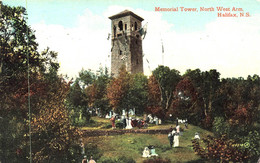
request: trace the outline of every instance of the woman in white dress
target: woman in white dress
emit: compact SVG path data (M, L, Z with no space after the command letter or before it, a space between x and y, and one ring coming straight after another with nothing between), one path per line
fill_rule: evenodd
M132 117L130 117L126 119L126 126L127 124L126 129L132 129L133 128L131 124L132 119L130 118Z
M145 147L143 153L142 157L148 158L146 157L151 157L149 148L147 147Z
M174 142L174 147L178 147L179 145L179 133L177 133L174 129L172 132L173 136L174 134L174 139L173 144Z

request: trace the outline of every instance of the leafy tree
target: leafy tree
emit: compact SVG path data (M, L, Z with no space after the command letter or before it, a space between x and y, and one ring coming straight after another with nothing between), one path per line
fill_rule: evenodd
M129 110L135 108L137 114L142 114L147 104L147 77L142 74L130 74L126 71L125 67L122 67L120 71L119 76L116 78L112 79L107 88L107 98L108 98L111 105L116 112L121 113L123 109Z
M109 104L109 101L106 95L107 95L107 87L111 79L108 73L108 71L106 67L104 71L101 67L99 71L99 74L97 74L95 80L94 80L92 85L88 86L85 90L86 93L89 100L90 107L99 108L102 113L103 114L104 114L112 109L111 108Z
M215 114L221 113L223 109L219 106L222 99L223 98L220 98L216 92L217 92L219 88L221 83L220 80L220 73L213 69L213 70L202 72L199 69L193 70L188 69L186 72L183 76L185 77L189 77L193 84L196 90L197 94L197 99L198 99L196 104L202 109L201 112L202 112L201 117L204 122L204 127L211 127ZM218 115L216 116L221 116L219 115Z
M71 161L70 154L69 150L73 144L77 141L81 134L76 128L71 127L69 120L68 113L64 103L69 89L69 83L67 83L61 79L55 83L56 89L56 93L50 96L53 97L44 104L40 105L41 109L39 114L33 114L32 127L33 160L36 162L42 162Z
M0 134L0 153L2 162L24 162L28 161L29 147L28 96L30 95L31 114L37 121L41 118L42 126L46 125L50 122L57 125L53 128L49 125L44 131L50 135L55 133L58 139L54 138L46 139L45 143L40 146L33 148L33 152L37 152L39 148L45 148L51 143L56 143L62 140L58 137L63 134L58 132L65 124L69 125L66 117L62 122L60 118L56 118L54 113L50 110L57 110L55 104L51 102L54 99L62 100L56 103L58 105L64 102L62 97L67 93L61 89L60 89L64 83L60 81L63 79L57 75L59 65L56 60L57 53L50 51L48 48L40 54L37 50L38 45L36 42L34 32L26 23L26 12L24 7L10 7L1 3L0 1L1 10L0 21L0 95L1 93L0 100L1 104L0 106L1 124L4 124L9 127L2 127ZM37 132L40 126L32 126L32 131L35 135L39 134ZM44 142L36 137L32 137L34 142ZM73 128L66 127L67 132L71 132ZM66 143L73 143L73 139L69 140L66 140ZM41 153L41 156L47 155L51 153ZM62 104L59 109L62 113ZM49 116L53 117L50 119L46 118ZM62 150L68 151L63 148ZM44 113L50 113L47 115ZM28 85L30 89L29 92Z
M107 96L109 100L110 104L113 108L115 112L120 113L122 112L122 108L128 110L132 108L127 104L129 104L128 95L128 91L130 88L130 82L131 78L129 73L127 72L125 67L121 67L119 74L120 75L116 78L112 79L107 88Z
M185 119L186 118L191 122L194 124L199 124L199 123L201 119L201 111L198 98L198 94L197 90L194 86L192 81L191 81L189 77L186 77L183 79L177 84L175 92L175 98L172 103L171 109L173 109L173 110L172 114L177 116L175 117L177 117Z
M131 108L135 108L136 113L142 115L144 111L144 110L147 106L148 98L148 81L147 77L142 74L134 74L130 77L132 77L132 81L130 85L130 88L128 92L129 104L128 104Z
M165 116L165 114L166 113L162 112L162 109L160 105L161 98L161 94L159 88L159 84L153 75L149 77L148 82L148 105L146 109L146 112L151 113L161 118Z
M178 71L174 69L170 70L170 67L160 66L153 71L153 75L149 78L149 93L150 99L157 99L158 104L154 104L154 101L150 100L149 101L148 108L151 112L158 113L157 116L162 117L164 117L169 110L169 108L174 98L174 91L176 86L180 80L181 78ZM159 90L158 92L155 90Z
M94 83L94 82L97 77L90 69L88 70L86 70L82 69L79 73L79 78L76 79L80 82L80 85L82 86L82 90L83 89L88 86Z
M257 114L259 107L259 85L254 83L249 77L248 80L241 78L235 79L237 78L231 78L233 79L228 79L222 80L222 83L220 88L218 92L223 98L222 103L223 110L222 114L227 122L231 125L231 131L230 131L235 138L239 138L239 136L247 136L249 132L255 130L254 123L258 118L259 120L259 115Z
M201 87L202 92L203 106L205 118L205 127L211 127L213 121L212 116L214 115L212 115L217 109L216 105L215 105L218 99L217 94L215 93L218 89L220 85L220 73L215 70L209 70L211 71L202 72L203 83Z

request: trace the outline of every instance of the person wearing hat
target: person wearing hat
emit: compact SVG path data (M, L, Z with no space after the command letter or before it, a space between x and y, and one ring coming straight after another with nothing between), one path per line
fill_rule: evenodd
M83 161L82 159L82 163L88 163L87 156L84 156Z

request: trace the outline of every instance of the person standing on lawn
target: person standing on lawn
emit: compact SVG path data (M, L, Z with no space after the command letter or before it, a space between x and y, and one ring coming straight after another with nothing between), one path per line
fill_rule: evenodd
M111 116L113 117L110 119L112 123L112 129L115 129L116 128L115 123L115 118L116 120L115 116Z
M174 136L171 131L168 135L168 139L170 144L171 149L173 145L173 140Z
M174 140L174 147L178 147L179 145L179 133L174 130L173 129L174 136L173 140L174 138L173 142Z

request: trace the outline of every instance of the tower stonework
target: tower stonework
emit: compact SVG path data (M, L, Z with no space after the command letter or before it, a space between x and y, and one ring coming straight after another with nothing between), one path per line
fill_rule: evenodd
M109 17L110 20L111 18L111 47L112 45L111 52L111 75L114 76L118 76L119 72L119 70L124 64L125 66L127 71L131 73L143 73L143 67L142 44L142 39L140 34L139 31L142 26L142 22L144 19L139 16L128 10L125 10L115 15Z

